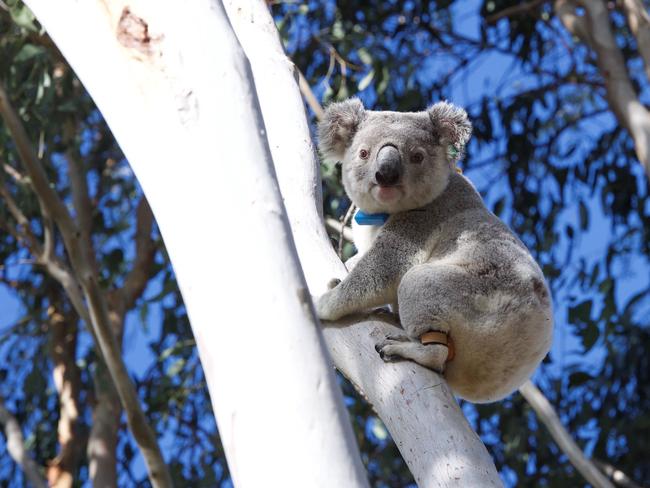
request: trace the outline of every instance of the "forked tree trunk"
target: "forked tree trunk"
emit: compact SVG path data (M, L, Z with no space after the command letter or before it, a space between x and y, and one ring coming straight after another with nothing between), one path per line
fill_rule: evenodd
M178 278L199 349L228 462L236 486L368 486L332 368L328 366L327 355L297 256L278 189L250 69L218 1L201 0L185 3L151 0L134 2L89 0L31 0L27 2L73 67L102 112L140 180L156 216Z
M413 363L384 363L374 349L374 344L394 327L382 321L356 318L327 327L324 331L329 350L338 369L349 378L371 403L389 430L420 487L459 486L497 486L501 484L493 462L481 441L472 430L443 378ZM226 0L227 10L235 31L251 62L280 186L305 275L313 295L322 294L331 278L344 276L345 270L330 244L323 223L319 171L297 82L298 72L283 51L275 26L264 0L245 1Z
M293 233L312 295L322 294L327 279L345 272L329 243L322 224L318 170L292 66L280 48L275 29L262 0L231 5L231 16L256 72L257 91L264 109L266 128L261 118L248 63L233 36L219 0L198 0L181 5L175 2L148 0L120 1L26 0L74 68L102 112L140 180L156 216L179 281L200 352L228 461L236 486L363 486L367 484L315 320L312 305L293 246ZM411 363L384 364L373 349L377 337L393 327L383 321L364 319L326 328L325 339L338 368L362 390L385 422L420 486L493 486L501 484L487 451L466 421L442 377ZM267 130L292 228L288 227L265 138Z

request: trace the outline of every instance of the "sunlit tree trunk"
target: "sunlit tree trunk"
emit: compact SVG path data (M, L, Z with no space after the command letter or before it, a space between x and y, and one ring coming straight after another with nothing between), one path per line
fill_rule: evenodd
M231 30L220 2L201 0L179 7L176 2L138 1L85 2L32 0L28 3L91 93L137 174L156 215L182 291L201 356L231 473L237 486L367 486L365 475L319 329L295 250L278 189L248 62Z

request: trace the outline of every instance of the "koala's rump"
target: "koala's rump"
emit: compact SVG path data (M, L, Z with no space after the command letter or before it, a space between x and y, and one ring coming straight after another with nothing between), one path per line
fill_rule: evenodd
M540 269L525 248L510 234L497 233L481 241L479 247L468 242L456 248L456 252L440 260L433 259L420 269L420 274L427 277L416 282L416 273L412 274L411 285L418 288L419 307L423 306L421 293L425 286L434 293L428 296L428 311L420 308L419 316L428 318L439 317L446 325L455 344L456 358L447 365L445 376L455 393L468 400L479 403L501 399L519 387L533 372L550 348L552 329L552 314L549 295ZM400 303L400 315L408 320L409 310L405 310L408 300ZM409 284L401 284L406 290ZM405 280L411 279L407 274Z
M489 317L485 316L477 321L458 322L452 325L451 332L456 348L456 356L452 362L448 363L445 376L449 384L457 395L475 403L482 403L496 401L510 394L530 377L550 348L552 330L550 313L539 308L523 313Z

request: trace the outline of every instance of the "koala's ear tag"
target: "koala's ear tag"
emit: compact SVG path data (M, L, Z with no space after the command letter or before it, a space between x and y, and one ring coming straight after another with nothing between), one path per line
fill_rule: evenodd
M390 215L386 213L382 213L370 214L359 210L355 215L354 220L360 225L383 225L387 220Z

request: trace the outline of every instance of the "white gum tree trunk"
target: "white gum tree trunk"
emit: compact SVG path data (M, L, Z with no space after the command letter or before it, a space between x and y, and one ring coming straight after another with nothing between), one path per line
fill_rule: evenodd
M443 377L411 362L384 363L374 349L375 342L395 326L383 321L357 317L325 327L324 332L329 351L337 367L362 393L373 406L389 430L420 488L431 487L485 487L502 485L493 462L483 444L467 422ZM233 27L251 63L282 194L303 269L312 294L319 295L325 291L327 282L334 277L342 278L346 272L331 245L322 220L322 201L319 170L297 82L298 73L283 51L275 25L263 0L226 0L225 4Z
M256 87L252 82L249 66L227 22L220 0L196 0L184 3L150 0L26 0L77 73L105 117L140 180L158 222L181 287L199 349L228 462L236 486L368 486L315 319L309 294L322 294L329 279L346 273L328 241L322 222L319 172L292 64L283 53L273 22L262 0L229 2L230 18L254 68ZM337 367L363 392L387 426L420 487L447 486L497 486L501 484L489 454L467 422L442 377L410 362L384 364L374 350L375 340L394 326L376 318L356 318L324 328L325 341ZM284 199L280 201L269 145ZM260 118L256 89L265 116ZM302 271L292 242L297 245ZM292 225L287 226L285 205Z
M140 181L159 224L181 288L200 353L229 466L236 486L367 486L366 477L314 312L298 259L278 188L250 67L232 31L220 1L198 0L183 3L153 0L120 1L116 0L28 0L28 4L61 50L98 105Z

